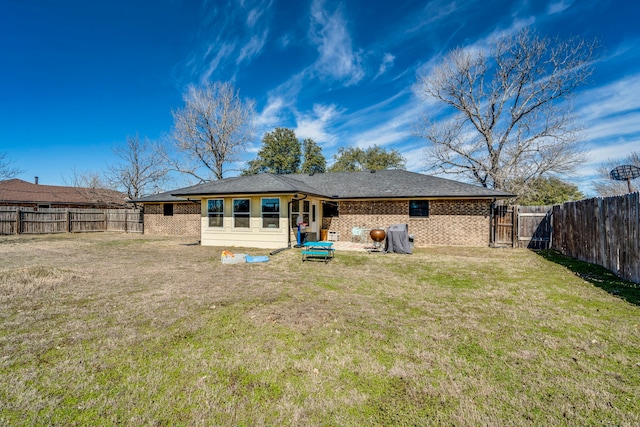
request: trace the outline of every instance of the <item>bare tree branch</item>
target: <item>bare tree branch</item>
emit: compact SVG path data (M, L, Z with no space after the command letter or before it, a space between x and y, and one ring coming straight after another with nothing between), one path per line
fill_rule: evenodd
M597 194L604 197L627 194L629 190L627 181L615 181L610 176L610 171L614 169L616 166L627 165L632 165L640 167L640 152L634 152L636 151L630 153L630 155L621 159L609 159L597 168L597 174L598 178L593 182L593 187ZM636 191L640 191L640 179L632 180L632 186Z
M0 152L0 180L4 180L13 178L24 171L13 166L13 161L7 157L7 154L3 152Z
M122 162L109 166L107 180L112 187L125 191L130 199L135 199L147 194L161 191L166 181L169 169L167 165L162 151L147 138L142 139L137 135L128 137L125 145L114 147L113 152Z
M180 156L165 154L166 160L173 170L192 176L201 182L211 179L222 179L229 163L240 160L240 156L254 137L252 122L254 113L252 101L243 101L231 83L215 82L198 87L190 85L183 97L185 108L173 112L174 126L170 139Z
M572 112L570 100L577 88L586 83L592 72L591 64L598 41L588 42L578 38L567 40L541 38L526 29L510 38L498 39L489 54L459 48L449 53L444 59L443 63L429 74L419 77L419 91L424 98L434 98L449 108L449 117L436 122L426 117L415 133L426 139L428 144L426 165L432 169L444 173L460 174L486 187L507 190L509 181L525 182L548 174L564 174L572 172L584 158L584 151L579 143L581 127Z

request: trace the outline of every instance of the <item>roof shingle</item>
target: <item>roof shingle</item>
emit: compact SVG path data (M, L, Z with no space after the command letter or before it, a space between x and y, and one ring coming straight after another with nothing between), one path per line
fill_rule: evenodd
M126 195L117 191L105 189L58 186L44 185L31 183L18 179L9 179L11 180L0 181L0 202L11 203L73 204L80 205L109 205L126 206Z
M302 174L278 175L268 173L224 179L175 190L169 193L181 197L214 195L219 196L237 194L261 194L278 193L285 194L304 193L332 199L376 199L425 197L448 198L511 198L513 194L437 177L401 170L383 170L379 171Z

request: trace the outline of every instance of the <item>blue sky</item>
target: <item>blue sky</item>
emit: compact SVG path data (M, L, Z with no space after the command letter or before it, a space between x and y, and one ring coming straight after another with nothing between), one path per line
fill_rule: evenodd
M41 184L69 185L74 172L100 171L116 161L111 149L136 133L157 141L170 132L173 121L171 111L182 107L182 94L187 84L208 81L232 81L243 97L255 100L257 137L245 160L254 158L264 133L278 127L291 127L299 138L312 138L320 144L328 161L340 146L366 147L376 144L399 150L408 160L407 169L423 172L424 142L411 135L413 126L431 106L419 99L414 90L417 74L431 69L447 51L459 46L481 46L498 34L508 34L528 25L543 35L598 37L604 46L590 85L583 88L574 106L585 127L584 144L590 158L571 180L587 193L592 192L589 182L597 164L640 149L640 2L624 0L423 1L243 0L220 1L174 0L24 1L0 0L0 149L24 172L17 177L30 181L38 175Z

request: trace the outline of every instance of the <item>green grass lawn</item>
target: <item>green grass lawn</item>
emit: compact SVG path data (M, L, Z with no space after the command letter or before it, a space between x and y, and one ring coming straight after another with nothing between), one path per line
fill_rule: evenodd
M640 289L602 270L549 252L537 253L525 250L437 247L417 250L413 255L338 252L332 262L302 262L298 248L281 252L263 264L221 265L219 248L196 246L187 239L96 233L98 234L0 237L0 425L246 425L312 425L334 426L393 425L475 426L480 425L640 426ZM237 252L264 255L267 251L236 248Z

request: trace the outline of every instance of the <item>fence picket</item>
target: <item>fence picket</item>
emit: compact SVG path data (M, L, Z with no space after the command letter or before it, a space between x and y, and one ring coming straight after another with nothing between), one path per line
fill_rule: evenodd
M143 233L143 212L138 209L114 209L110 210L92 209L39 209L4 206L0 206L0 235L23 234L42 234L76 232L96 232L109 231L139 233Z
M640 206L640 193L636 192L622 196L589 199L576 202L569 202L553 207L552 223L553 234L552 248L572 257L603 266L623 278L636 283L640 283Z

